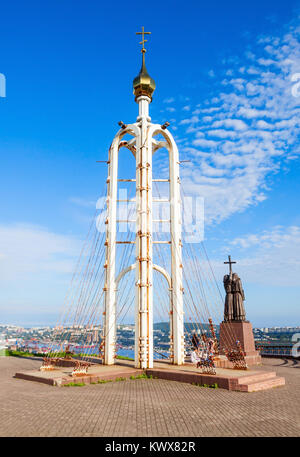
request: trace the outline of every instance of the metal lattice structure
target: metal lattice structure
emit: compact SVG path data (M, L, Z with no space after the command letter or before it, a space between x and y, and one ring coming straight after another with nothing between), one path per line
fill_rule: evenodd
M174 364L181 365L184 361L184 338L182 293L181 226L179 159L177 146L171 133L167 130L166 125L153 124L149 115L149 105L152 99L152 94L155 88L155 84L148 74L145 65L144 35L143 37L142 67L138 76L134 81L134 92L139 109L139 113L136 122L128 125L121 123L121 128L115 137L110 148L108 162L106 238L105 242L106 250L105 262L106 276L104 289L105 293L104 354L104 363L109 365L114 363L115 359L116 333L116 293L119 282L123 276L131 270L135 269L135 366L139 368L153 368L153 273L154 269L164 276L168 283L170 292L170 325L171 331L170 357ZM136 243L136 262L125 268L116 278L116 247L118 243L117 236L117 203L118 183L123 180L118 178L118 156L120 147L128 148L132 153L136 162L136 178L129 181L135 182L136 188L136 236L135 241L125 241L119 243ZM156 180L152 175L152 156L159 148L166 148L169 155L169 179L159 180L169 182L170 220L170 232L169 241L163 241L170 245L171 255L171 275L162 266L153 264L153 243L160 243L153 240L152 231L153 220L152 211L153 196L152 192L153 184ZM128 134L132 138L126 141L122 139ZM156 139L158 135L163 136L163 141Z

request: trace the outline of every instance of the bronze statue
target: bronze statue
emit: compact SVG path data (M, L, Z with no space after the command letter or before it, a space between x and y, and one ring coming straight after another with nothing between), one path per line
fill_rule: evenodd
M237 321L245 321L246 317L244 305L245 296L241 281L239 277L236 273L232 273L232 264L237 262L231 261L231 256L228 256L229 261L224 263L229 265L229 274L225 275L223 280L226 293L225 303L224 310L224 322Z

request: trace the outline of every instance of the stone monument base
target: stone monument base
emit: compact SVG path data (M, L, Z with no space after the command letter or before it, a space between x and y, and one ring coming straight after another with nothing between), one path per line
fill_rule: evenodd
M239 340L242 348L245 353L245 359L248 366L262 364L260 353L255 348L254 338L253 333L252 324L247 321L232 321L230 322L222 322L220 325L220 334L219 341L220 353L224 353L223 348L225 347L228 349L236 349L235 340Z
M155 383L155 378L178 382L182 382L204 386L217 386L226 390L249 392L264 390L285 385L285 379L281 377L277 377L275 372L267 371L262 371L261 369L237 370L220 368L216 367L216 375L202 373L194 364L189 363L179 366L174 365L163 360L154 360L154 368L143 370L134 368L134 361L120 360L113 365L103 365L100 363L95 363L90 366L87 373L77 376L72 376L73 367L57 367L51 371L29 370L15 373L15 378L31 381L35 381L53 386L73 386L80 383L81 385L100 384L112 381L118 381L133 380L146 375L151 376ZM228 361L224 356L224 362Z

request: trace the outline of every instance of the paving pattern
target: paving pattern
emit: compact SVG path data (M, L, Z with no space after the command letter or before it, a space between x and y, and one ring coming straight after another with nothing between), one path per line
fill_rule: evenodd
M0 357L0 416L1 436L66 436L87 436L125 437L148 436L156 437L197 436L300 436L300 362L280 359L263 359L263 365L260 369L273 371L286 378L286 385L266 391L247 393L193 386L189 384L155 379L143 379L122 381L78 387L55 387L44 384L13 378L14 372L35 369L40 366L40 361L9 357Z

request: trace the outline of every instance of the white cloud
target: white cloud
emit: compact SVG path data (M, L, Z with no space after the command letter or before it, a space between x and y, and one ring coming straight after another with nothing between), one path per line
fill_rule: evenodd
M263 91L264 87L258 84L255 84L251 82L249 82L248 84L247 82L246 89L247 95L255 95L259 94Z
M272 249L277 248L282 248L292 244L300 246L300 227L296 226L292 226L285 228L281 226L276 226L270 231L264 231L259 234L250 234L234 239L231 243L232 245L239 246L243 248L248 248L254 246L258 246L262 248ZM299 259L300 262L300 256Z
M258 69L254 67L250 67L246 70L248 74L253 75L258 75L259 73Z
M299 125L299 120L294 118L291 119L283 120L275 123L275 127L279 129L294 128L298 127Z
M240 91L244 89L245 80L241 78L234 78L230 80L224 79L221 84L225 86L230 85L234 87L235 89Z
M167 98L163 100L163 103L170 104L168 103L173 103L175 100L175 98L171 97L169 98Z
M56 233L35 225L23 224L15 224L7 225L1 224L0 229L0 264L1 286L0 311L3 322L17 322L21 324L35 322L35 323L46 322L55 324L62 309L67 291L82 247L81 241L74 237Z
M218 130L211 130L207 131L207 135L222 138L232 138L237 137L237 132L228 130L220 129L216 129Z
M50 272L60 274L70 273L74 265L74 257L79 254L80 246L80 242L76 239L70 236L62 235L51 232L44 228L36 226L24 224L16 224L12 225L0 225L0 273L2 280L11 280L33 278L43 272Z
M97 206L96 205L96 201L92 200L88 200L78 197L70 197L69 201L79 206L88 208L93 207Z
M223 127L232 128L239 131L246 130L247 128L247 124L243 121L239 119L223 119L225 120L215 121L212 125L212 127Z
M265 66L276 65L277 63L277 62L271 59L269 59L259 58L258 61L259 64ZM265 47L265 50L267 50L267 47Z
M293 97L291 76L300 72L300 28L290 26L288 33L279 37L269 36L259 40L255 52L248 51L241 67L241 59L231 59L230 68L223 68L228 77L219 87L219 93L214 92L211 99L203 100L196 108L194 116L183 120L180 124L189 126L185 133L190 137L184 144L183 150L192 161L192 167L186 167L182 170L184 190L204 197L206 224L223 220L238 212L243 211L251 205L255 205L267 198L269 176L286 166L287 162L299 158L300 151L299 140L300 127L299 123L300 113L299 98ZM216 174L212 173L212 168L216 168Z
M207 148L211 148L216 146L218 144L215 141L203 139L196 139L193 141L193 145L202 147Z
M200 133L197 127L196 128L193 124L191 125L186 129L186 133L198 133L196 134L200 135ZM203 135L204 137L204 134ZM178 143L178 140L177 141Z
M199 122L199 120L198 116L193 116L190 118L184 119L178 124L182 125L191 124Z
M248 119L252 119L254 118L268 116L268 112L264 110L253 108L248 108L240 107L237 114Z
M220 108L218 107L212 107L208 108L198 109L198 113L197 114L201 113L199 112L206 113L212 113L220 110Z
M211 122L213 119L213 117L211 116L204 116L203 118L202 116L202 121L205 123Z
M268 231L263 231L262 233L250 234L235 239L228 242L232 246L230 249L238 248L239 256L239 272L247 277L247 281L265 285L286 286L300 286L300 226L292 226L286 227L278 226Z
M263 120L259 120L258 122L257 120L257 127L260 129L271 129L271 131L274 127L273 125Z

